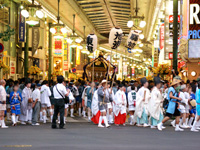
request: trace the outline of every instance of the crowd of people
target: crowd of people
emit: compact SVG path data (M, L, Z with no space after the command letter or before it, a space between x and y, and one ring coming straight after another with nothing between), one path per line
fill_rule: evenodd
M12 121L12 126L15 126L20 123L24 125L30 124L34 126L43 123L52 122L52 128L57 128L57 124L59 124L59 128L63 129L68 117L73 117L77 116L87 118L88 121L98 125L99 128L108 127L112 124L125 126L127 121L132 125L136 125L140 127L158 128L156 129L161 130L167 128L162 125L171 118L172 120L171 124L175 129L175 131L184 131L185 128L190 128L191 131L196 132L200 131L200 78L191 82L188 80L185 84L177 74L171 83L167 81L163 81L158 77L154 77L153 81L148 81L145 77L139 81L118 81L112 82L103 79L100 83L96 82L88 82L83 80L71 81L65 81L62 75L57 77L57 82L44 80L25 79L25 78L14 81L12 79L6 80L0 80L0 124L1 128L7 128L5 121Z

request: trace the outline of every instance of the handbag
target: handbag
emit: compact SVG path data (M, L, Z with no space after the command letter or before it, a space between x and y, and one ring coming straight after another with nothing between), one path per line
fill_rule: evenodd
M61 96L65 102L65 104L68 104L69 102L69 97L67 96L64 97L59 91L57 88L57 85L56 88L57 91Z

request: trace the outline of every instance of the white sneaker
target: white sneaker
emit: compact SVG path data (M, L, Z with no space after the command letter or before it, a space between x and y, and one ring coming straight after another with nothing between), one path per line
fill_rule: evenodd
M73 118L74 118L74 115L69 116Z
M8 126L1 126L1 128L8 128Z
M107 126L106 124L106 128L109 128L110 127L109 123Z
M26 125L26 122L22 121L21 122L22 125Z
M166 127L162 126L162 129L166 129Z
M182 128L186 128L185 129L190 127L184 124L179 126Z
M106 126L101 125L98 125L99 128L104 128Z
M175 128L175 131L184 131L184 129L182 129L178 127L179 128Z
M175 124L174 120L173 122L172 120L171 125L175 128L176 127Z
M200 127L196 127L197 130L200 130Z
M148 127L149 125L145 123L144 123L143 127Z
M142 127L144 125L138 124L135 126Z
M162 131L162 122L158 124L157 127L159 131Z
M133 125L133 122L130 122L130 125Z
M194 132L198 132L200 131L193 128L192 127L190 131Z
M151 129L156 129L156 127L152 125L151 124Z
M38 123L34 123L36 124L32 124L32 126L39 126L41 124Z

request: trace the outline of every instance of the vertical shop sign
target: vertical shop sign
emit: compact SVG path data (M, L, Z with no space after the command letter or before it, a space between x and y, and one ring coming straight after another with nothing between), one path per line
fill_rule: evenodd
M33 27L32 30L32 55L34 55L36 51L37 50L39 45L40 35L39 28L37 27Z
M68 71L69 70L68 66L68 62L66 61L64 61L63 64L63 71Z
M55 47L54 54L57 55L62 55L62 39L55 39Z
M11 75L15 75L16 69L16 62L14 61L10 61L10 73Z
M76 53L76 65L80 65L80 61L81 57L80 59L81 55L81 52L79 48L77 46Z
M162 24L160 28L160 49L161 51L164 47L164 24Z
M20 12L19 19L19 42L25 42L25 17L22 16Z
M132 76L136 75L135 74L135 68L132 68Z

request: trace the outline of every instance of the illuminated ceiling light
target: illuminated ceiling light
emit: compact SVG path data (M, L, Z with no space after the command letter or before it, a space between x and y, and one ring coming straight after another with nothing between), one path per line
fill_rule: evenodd
M149 61L151 61L150 57L148 60Z
M41 19L42 18L44 17L44 13L40 10L37 10L36 12L36 16Z
M77 45L73 40L70 46L70 47L74 48L78 46Z
M69 37L67 40L67 43L71 44L73 41L73 39L72 41Z
M83 49L83 46L78 46L79 49Z
M50 28L50 32L53 34L57 33L56 32L56 29L54 28Z
M33 26L39 24L39 20L37 20L37 19L33 17L29 17L26 21L26 23L30 25L31 26Z
M144 44L142 43L138 45L140 46L138 47L143 47Z
M134 55L137 57L141 56L140 55L140 53L135 53Z
M56 35L56 36L53 37L57 39L62 39L64 37L60 35Z
M29 12L25 9L24 8L21 12L21 15L26 18L30 17L29 16Z
M134 24L132 20L129 20L127 23L127 27L131 28L132 26L133 28L133 24Z
M81 43L82 40L78 38L75 40L77 43Z
M139 35L140 39L144 39L144 35L142 34Z
M64 34L68 33L67 32L67 29L65 28L61 28L61 32Z
M146 21L141 21L140 23L140 27L143 28L146 26Z

